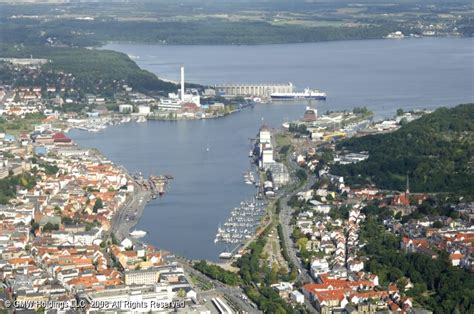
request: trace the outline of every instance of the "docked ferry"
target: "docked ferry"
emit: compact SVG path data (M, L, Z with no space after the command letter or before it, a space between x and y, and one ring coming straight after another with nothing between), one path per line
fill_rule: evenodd
M305 89L303 92L281 93L273 93L270 95L271 99L278 100L283 100L304 99L326 100L326 93L322 92L318 90Z

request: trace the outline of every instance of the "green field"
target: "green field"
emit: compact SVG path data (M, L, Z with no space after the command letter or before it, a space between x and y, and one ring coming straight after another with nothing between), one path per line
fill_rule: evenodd
M48 4L36 5L30 4L18 5L0 4L0 32L3 43L44 44L51 44L55 46L99 46L111 41L137 42L171 44L262 44L312 42L336 40L384 38L388 33L399 30L407 34L422 34L431 24L436 28L437 36L473 36L474 12L470 1L464 0L453 2L430 2L416 1L412 2L368 1L362 3L340 2L309 2L300 0L266 1L246 1L204 2L196 0L187 0L176 2L158 0L151 2L139 1L117 5L106 1L99 3L77 3L54 5Z

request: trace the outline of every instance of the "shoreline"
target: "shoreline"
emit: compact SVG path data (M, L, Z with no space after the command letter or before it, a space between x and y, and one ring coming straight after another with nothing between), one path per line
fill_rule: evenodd
M110 230L115 236L121 240L125 238L129 238L133 242L138 239L132 237L129 234L134 227L138 224L144 212L147 203L151 201L151 193L148 191L142 190L139 185L135 179L131 177L128 171L124 166L119 166L126 171L128 179L132 181L134 187L134 191L131 196L126 205L122 206L119 210L115 215L113 220L113 224ZM128 210L136 209L135 215L135 219L131 220L127 220L124 216L128 211Z
M111 224L109 230L105 231L105 239L109 238L113 233L119 241L121 241L126 238L130 239L133 242L140 242L137 238L133 238L129 234L132 228L138 224L143 214L147 203L152 200L152 192L142 188L136 179L131 175L129 171L125 166L115 163L106 156L97 148L85 148L74 142L76 146L82 149L87 149L93 151L95 155L100 157L104 160L109 162L116 168L123 172L129 181L133 183L134 189L126 199L125 203L114 213L113 217L110 221ZM126 220L125 213L136 208L135 219L131 220Z
M131 41L106 41L100 46L94 47L97 49L110 50L120 52L106 47L106 46L111 45L135 45L158 46L176 46L183 47L190 46L188 47L203 46L226 46L231 47L254 46L260 46L295 45L300 45L320 43L341 42L366 41L387 40L397 40L420 39L431 39L458 38L462 39L465 38L473 38L470 36L465 36L461 35L457 36L452 35L438 36L428 36L424 36L416 37L405 36L404 38L388 38L384 37L378 38L364 38L344 39L326 40L312 41L290 42L261 43L233 44L207 44L203 43L193 44L172 44L160 42L153 42ZM140 59L133 58L129 58L134 61L138 60ZM159 79L163 80L167 79L159 77Z
M220 113L216 115L210 116L179 117L169 118L169 116L163 117L152 115L151 114L146 116L142 115L122 115L115 113L95 118L86 118L72 122L66 121L67 127L62 131L66 133L73 129L90 132L98 132L106 129L112 126L116 126L127 123L142 123L154 121L174 122L183 121L203 120L224 118L231 115L238 113L244 109L252 106L248 105L225 113Z

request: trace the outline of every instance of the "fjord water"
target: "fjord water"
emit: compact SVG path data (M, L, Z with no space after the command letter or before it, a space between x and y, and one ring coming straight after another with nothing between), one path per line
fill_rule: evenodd
M328 94L326 105L335 110L365 105L383 116L391 116L395 108L402 107L430 108L442 105L453 105L473 100L474 38L423 38L421 39L348 41L299 44L250 46L176 46L154 45L109 45L104 48L124 52L135 58L138 65L162 77L178 81L180 64L185 67L187 81L211 85L225 83L281 83L292 82L299 90L307 87L320 89Z
M474 40L454 38L433 39L355 41L302 44L251 46L176 46L115 44L104 47L139 57L135 61L142 67L162 77L178 80L180 64L186 67L187 81L212 85L218 83L277 83L290 81L300 88L316 87L328 93L328 101L315 103L319 111L348 109L365 105L382 117L393 115L397 108L434 108L442 105L451 106L474 101ZM262 104L227 117L213 120L135 123L125 124L96 133L72 130L71 136L81 146L98 148L111 160L126 167L131 172L139 171L145 174L172 174L174 178L166 195L149 203L137 227L148 232L144 240L153 245L191 258L215 260L224 247L213 243L218 224L225 222L231 209L254 194L255 188L244 184L241 174L249 168L249 138L254 138L262 121L277 128L284 121L301 117L307 102L291 104Z

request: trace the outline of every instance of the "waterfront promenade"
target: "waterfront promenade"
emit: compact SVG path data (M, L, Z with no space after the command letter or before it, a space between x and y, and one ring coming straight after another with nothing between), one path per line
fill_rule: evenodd
M130 238L129 235L130 229L136 225L139 221L143 214L146 204L151 198L151 192L145 189L134 180L134 191L131 196L128 200L126 204L119 209L112 220L111 228L109 229L109 236L112 231L118 240L122 240L125 238ZM133 214L133 219L127 219L127 216L132 216ZM128 179L133 180L132 177Z

